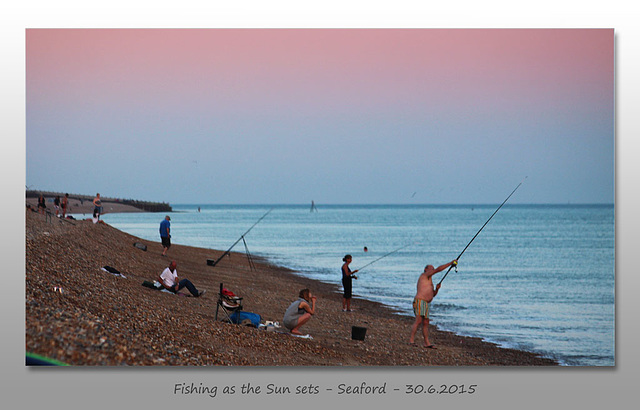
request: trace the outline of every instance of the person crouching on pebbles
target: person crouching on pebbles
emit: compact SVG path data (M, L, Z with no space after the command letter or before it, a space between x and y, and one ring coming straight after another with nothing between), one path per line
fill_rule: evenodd
M174 293L176 293L183 288L186 287L189 291L194 297L199 297L203 295L207 290L200 291L199 292L192 282L187 279L183 279L178 282L177 269L177 263L173 260L168 267L161 273L159 277L160 281L164 288Z
M349 267L352 260L352 256L348 254L343 258L344 263L341 268L342 274L343 295L342 310L347 312L351 312L352 285L352 279L358 279L354 274L359 271L357 270L352 272Z
M422 323L422 331L425 343L424 347L434 349L436 348L429 342L428 336L429 316L428 318L429 308L429 304L437 294L440 287L440 283L434 288L432 280L433 275L447 268L452 265L457 265L457 260L454 260L435 269L432 265L427 265L417 281L417 292L413 302L413 310L416 317L415 321L412 327L409 342L412 345L416 346L414 339L418 328Z
M309 289L302 289L299 293L299 298L290 305L285 312L283 320L283 324L285 328L289 329L292 334L299 335L303 335L299 330L299 328L309 321L315 313L316 297L312 295Z

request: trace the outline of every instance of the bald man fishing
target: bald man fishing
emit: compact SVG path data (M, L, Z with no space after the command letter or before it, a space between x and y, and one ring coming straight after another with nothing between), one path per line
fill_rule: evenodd
M437 294L441 285L440 283L434 288L432 276L451 266L457 266L457 259L436 268L432 265L427 265L417 281L417 292L413 302L413 310L416 317L415 321L412 327L409 342L412 345L417 346L414 340L418 327L422 324L422 331L425 343L424 348L435 349L435 346L430 343L428 338L429 334L428 330L429 320L428 316L429 310L429 304Z

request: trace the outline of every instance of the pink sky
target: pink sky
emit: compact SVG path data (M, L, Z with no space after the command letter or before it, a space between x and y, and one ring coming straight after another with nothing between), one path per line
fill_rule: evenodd
M45 94L47 90L73 98L74 92L86 93L93 89L112 98L140 98L141 93L150 99L177 96L196 102L208 101L210 95L221 95L229 103L278 99L283 103L334 104L381 104L387 107L390 100L405 100L414 103L425 97L437 103L468 99L471 104L491 96L500 100L516 101L523 99L539 102L549 99L558 88L568 91L567 97L578 97L587 86L595 93L610 92L612 84L601 79L613 79L613 30L604 35L600 30L237 30L29 30L27 34L29 79L28 85Z

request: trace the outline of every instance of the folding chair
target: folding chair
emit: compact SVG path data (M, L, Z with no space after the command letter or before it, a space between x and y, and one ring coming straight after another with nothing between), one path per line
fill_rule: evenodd
M223 283L220 283L220 289L216 306L216 313L215 320L218 320L218 316L219 310L223 311L229 323L233 322L232 321L230 314L237 311L242 311L242 297L235 296L230 292L223 288Z

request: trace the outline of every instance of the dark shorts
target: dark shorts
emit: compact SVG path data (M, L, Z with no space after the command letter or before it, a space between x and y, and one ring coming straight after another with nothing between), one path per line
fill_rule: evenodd
M344 290L343 296L346 300L352 298L352 282L351 278L347 279L343 279L342 281L343 287L343 292Z
M170 237L161 237L162 244L164 247L169 248L171 246Z

